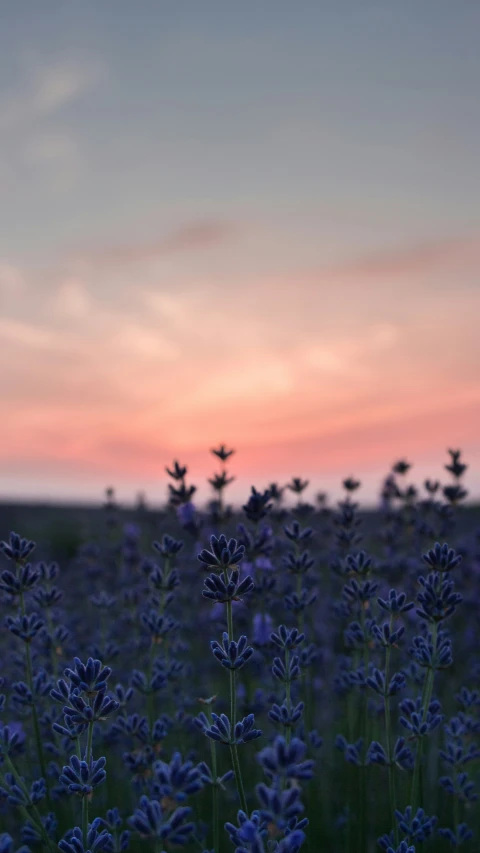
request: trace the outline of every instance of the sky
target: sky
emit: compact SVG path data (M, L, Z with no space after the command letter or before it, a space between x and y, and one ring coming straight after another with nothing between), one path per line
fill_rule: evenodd
M0 497L96 500L111 483L125 502L142 489L154 503L165 495L165 466L178 457L206 497L205 479L216 467L208 449L222 441L234 447L232 499L242 499L250 486L297 476L309 478L312 489L335 493L342 478L353 473L364 481L364 500L375 500L380 480L395 460L405 456L413 463L412 480L442 476L447 447L462 448L469 466L466 483L473 497L480 497L480 103L478 99L480 4L466 0L363 1L353 0L246 0L243 4L218 0L86 0L82 2L3 0L0 5L0 476Z

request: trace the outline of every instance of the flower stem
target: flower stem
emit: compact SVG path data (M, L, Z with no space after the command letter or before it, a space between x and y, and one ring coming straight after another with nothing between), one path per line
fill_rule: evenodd
M87 847L88 825L88 806L89 800L88 796L84 796L82 800L82 827L83 845L86 851ZM88 726L87 737L87 742L85 754L85 760L89 766L90 763L92 750L93 728L93 722L90 722Z
M368 846L367 797L367 778L368 770L367 766L360 767L360 851L366 851ZM367 692L365 689L362 698L360 711L361 727L360 726L361 735L364 744L368 744L369 734L368 699ZM365 606L362 602L360 613L360 619L362 631L364 639L363 648L363 657L364 673L365 679L368 675L369 667L369 648L366 639L366 611Z
M153 734L154 712L154 695L152 689L152 681L154 658L155 646L153 638L152 639L149 652L148 667L148 674L149 684L147 698L147 711L150 734Z
M32 706L32 718L36 744L36 748L42 777L44 778L47 789L47 799L50 807L51 803L45 759L43 753L42 740L38 717L37 709L34 696ZM28 687L33 696L34 691L33 682L33 673L30 644L27 640L25 643L26 667L26 677ZM22 616L25 616L26 612L24 594L22 590L20 597L20 603Z
M384 676L385 682L384 707L385 719L386 748L388 763L389 801L390 810L391 828L394 832L395 836L395 846L398 847L398 830L397 823L395 819L395 804L396 800L395 785L395 770L392 761L391 738L391 726L390 697L388 694L390 658L391 654L391 645L386 646L385 663L385 672ZM390 633L392 632L393 626L393 615L390 616Z
M241 808L247 815L247 804L243 784L240 765L238 755L237 746L234 742L230 747L232 761L236 782L237 789L240 801Z
M425 681L422 698L422 719L425 721L428 711L433 691L435 672L436 649L438 630L438 623L434 622L432 629L432 634L433 658L432 665L428 671L427 677ZM411 796L411 801L413 814L416 814L417 803L422 800L419 779L423 749L423 736L418 742L412 781Z
M247 809L246 801L236 743L230 743L230 749L237 790L239 797L242 810L246 813ZM229 669L230 697L230 719L232 730L232 736L234 736L234 730L236 722L236 697L235 670ZM227 626L229 642L233 640L233 615L232 600L227 600ZM228 584L228 575L226 570L224 570L224 575L226 583Z
M39 833L44 840L46 847L50 850L54 847L53 843L48 835L42 822L40 814L35 804L30 804L28 808L22 805L18 806L19 810L24 818L25 821L29 820L35 825ZM14 777L16 782L30 801L29 791L23 779L18 773L7 752L3 756L4 762L8 770ZM0 779L6 786L6 782L0 774Z
M212 792L212 814L213 836L213 843L214 853L219 853L219 818L218 795L217 770L217 763L216 744L212 739L210 742L212 769L212 774L214 781ZM212 715L211 704L208 707L208 717L211 725L212 721Z
M85 851L87 848L88 824L88 800L87 796L83 796L82 801L82 830L83 844Z
M287 673L288 679L285 684L286 690L286 703L288 711L290 717L291 707L291 681L288 672L290 660L290 653L289 649L285 649L285 666ZM285 727L285 736L287 744L289 744L291 739L291 725L289 721L289 725Z

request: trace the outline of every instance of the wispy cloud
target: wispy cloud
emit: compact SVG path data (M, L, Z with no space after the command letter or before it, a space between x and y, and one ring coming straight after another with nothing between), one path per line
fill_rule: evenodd
M229 242L240 234L243 228L239 223L217 220L205 220L185 224L171 232L149 241L133 243L120 243L116 245L105 246L75 254L73 258L94 267L109 268L113 269L127 265L136 266L147 264L167 256L192 252L219 246Z
M27 67L11 88L0 93L0 128L5 131L13 131L22 130L36 124L43 119L57 114L86 94L98 83L103 73L103 68L99 63L80 61L44 59Z
M100 76L101 70L99 65L92 62L72 63L64 63L43 68L36 77L32 93L32 104L37 113L45 115L55 113L84 95L96 85Z
M44 58L26 64L17 78L9 88L0 89L0 129L3 145L0 161L0 179L5 188L14 193L21 182L20 176L26 173L29 180L41 178L36 190L50 192L69 192L76 184L83 164L79 142L70 125L69 108L76 105L97 86L103 74L103 65L90 61L74 60L67 58Z
M144 325L132 323L127 320L120 324L118 329L111 338L112 343L118 351L138 359L171 362L177 361L181 353L180 347L167 339L159 331Z
M2 338L5 342L29 349L50 349L56 347L56 341L55 336L50 330L41 328L36 325L19 321L12 319L0 319L0 341Z
M0 260L0 292L3 291L14 293L22 290L25 282L24 276L21 270L13 264Z
M460 237L419 243L381 252L375 252L355 259L348 263L341 263L320 271L324 275L331 278L356 277L372 280L383 279L387 277L413 275L454 268L459 266L480 267L480 236L474 235L470 237Z
M91 308L91 299L87 289L79 280L72 278L68 278L62 281L54 297L53 302L54 312L61 317L77 319L82 319L87 316Z
M329 341L320 342L316 341L300 346L296 355L303 368L313 368L319 375L335 378L343 376L358 377L371 376L375 361L380 356L385 355L399 340L401 336L399 328L390 323L383 323L360 329L356 336L343 337L338 335Z

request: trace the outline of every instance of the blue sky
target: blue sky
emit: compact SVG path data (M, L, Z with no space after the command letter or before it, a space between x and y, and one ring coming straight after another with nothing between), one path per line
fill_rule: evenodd
M478 97L480 7L476 3L426 2L255 2L240 4L220 2L144 2L29 3L2 3L1 52L1 100L4 112L2 182L11 202L3 207L1 227L2 250L29 257L33 262L78 242L114 241L204 216L267 221L292 237L291 253L314 255L313 238L326 253L354 252L368 243L373 247L475 228L478 216L479 174L476 161L480 137ZM71 79L41 108L35 101L35 89L63 74ZM53 180L55 143L66 174Z

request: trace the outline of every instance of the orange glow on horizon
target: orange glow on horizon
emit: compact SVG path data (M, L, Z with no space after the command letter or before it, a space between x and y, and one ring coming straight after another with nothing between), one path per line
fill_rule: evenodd
M143 481L162 476L165 465L178 456L205 475L212 469L207 450L221 439L238 449L236 472L246 479L270 478L296 471L344 475L361 467L384 471L390 460L403 453L421 459L454 444L478 454L480 415L477 322L480 292L473 283L480 272L479 242L462 240L380 256L316 274L271 278L227 287L214 279L205 286L189 281L155 285L150 267L152 247L125 249L125 254L148 284L105 302L99 289L117 282L116 254L109 251L92 258L84 280L63 271L33 318L1 317L0 338L12 357L4 371L5 399L0 426L0 457L3 473L2 492L12 477L49 474L63 480L72 476ZM194 240L227 239L220 227L182 231L180 237L158 243L167 246ZM10 304L34 294L35 280L19 274L21 285L9 289ZM105 279L107 261L116 267ZM457 276L465 283L452 289Z

